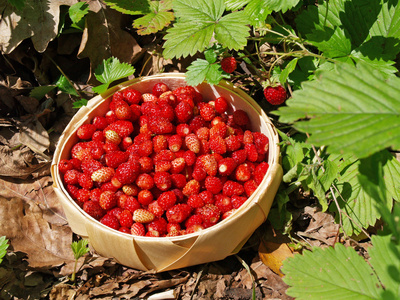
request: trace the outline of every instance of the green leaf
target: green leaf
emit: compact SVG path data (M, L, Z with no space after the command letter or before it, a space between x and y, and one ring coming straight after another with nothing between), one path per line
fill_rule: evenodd
M117 58L111 57L110 59L104 60L102 64L97 67L94 74L97 80L104 84L94 87L93 91L100 94L106 91L110 84L114 81L124 78L133 74L135 70L135 68L129 64L125 63L121 63Z
M318 146L329 145L330 151L340 153L350 152L361 158L366 157L385 148L390 147L400 150L400 78L392 77L387 80L379 73L361 63L357 68L347 64L339 64L335 71L321 72L317 80L303 83L303 89L295 91L292 98L286 101L287 106L280 107L278 111L271 112L280 116L280 122L295 122L293 126L300 131L312 134L309 142Z
M137 15L150 13L150 0L105 0L104 3L114 9L124 14Z
M300 58L294 58L286 65L284 69L281 73L279 77L279 80L281 84L285 84L290 73L292 73L296 67L297 63L299 59Z
M146 35L155 33L161 30L169 25L174 19L174 14L170 10L172 6L172 0L168 1L152 1L150 5L151 5L151 12L140 18L136 19L133 23L133 28L137 29L137 33L141 35Z
M9 248L8 240L5 236L1 236L0 239L0 264L3 260L3 259L7 252L8 246Z
M211 64L206 60L198 59L192 63L187 69L186 76L186 81L188 85L195 86L206 80L209 84L218 84L222 78L222 74L223 72L219 65L215 64Z
M335 30L328 28L323 31L314 32L306 36L310 41L310 43L317 47L320 51L324 53L325 56L333 58L339 57L343 57L349 55L350 55L352 48L351 41L347 38L345 33L343 29L336 27Z
M285 275L284 282L290 286L287 291L288 295L294 297L299 300L304 299L310 300L317 299L331 300L344 299L355 299L359 300L368 299L378 299L379 291L379 282L377 277L366 261L351 247L347 248L341 244L337 243L334 248L330 247L325 249L316 247L312 251L304 251L302 255L296 254L291 258L286 259L283 263L282 271Z
M242 12L235 12L224 15L225 7L223 0L197 0L188 2L180 0L175 0L173 3L174 11L177 18L177 21L172 28L168 29L164 39L165 39L163 55L166 58L183 57L192 56L199 51L204 51L210 44L213 37L223 46L231 50L238 50L243 49L247 42L246 38L248 34L247 19Z
M7 2L14 6L17 10L21 11L25 6L26 0L7 0Z
M57 82L56 81L56 85L62 92L76 96L79 96L78 92L76 90L71 84L65 76L61 75Z
M81 240L73 242L71 245L72 250L74 255L74 258L77 260L88 252L89 252L88 244L88 240L84 239L81 239Z
M51 91L56 88L56 85L50 85L46 86L38 86L33 88L30 92L29 96L34 98L38 100L41 100L45 95Z
M400 182L400 163L386 149L366 159L359 160L349 154L342 155L332 154L329 158L332 162L338 166L338 174L335 184L339 191L336 196L340 207L349 217L342 215L343 228L348 235L357 234L361 232L360 226L367 228L371 225L375 225L377 219L381 217L380 209L377 203L391 211L393 199L400 200L400 192L398 186L398 182ZM366 166L374 166L373 162L378 160L382 165L382 174L378 179L384 181L385 188L383 196L381 196L378 203L371 195L370 186L377 183L374 181L362 182L363 178L359 175L378 171L376 170L365 171ZM336 207L333 203L330 208L331 211L338 212Z
M78 109L82 107L87 105L88 101L89 100L83 99L79 99L81 100L74 101L73 104L73 108Z
M225 0L226 9L229 10L233 11L241 9L250 2L253 0Z
M386 235L376 235L372 236L371 240L373 245L368 251L370 258L370 262L380 281L385 288L386 291L394 295L394 299L400 299L400 245L393 243L390 233Z
M288 10L296 6L300 1L301 0L284 0L286 1L278 0L258 0L258 1L262 2L261 1L265 2L265 5L267 8L276 12L278 12L280 11L284 13Z
M71 6L70 7L68 11L69 11L69 15L73 23L79 23L83 18L89 11L89 5L85 2L78 2Z
M268 6L268 3L265 1L255 0L251 0L247 5L244 10L244 13L248 16L251 25L256 26L259 24L265 24L265 21L270 13L271 15L272 11Z

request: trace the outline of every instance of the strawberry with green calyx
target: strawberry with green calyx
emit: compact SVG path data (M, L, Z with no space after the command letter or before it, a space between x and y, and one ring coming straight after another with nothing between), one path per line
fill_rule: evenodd
M268 83L266 81L263 85L264 87L264 91L263 91L265 98L270 104L275 105L279 105L285 102L285 101L288 97L286 90L281 84L272 82Z
M221 66L222 70L229 74L233 73L236 69L237 67L237 63L236 59L232 56L227 56L229 57L224 57L221 61Z

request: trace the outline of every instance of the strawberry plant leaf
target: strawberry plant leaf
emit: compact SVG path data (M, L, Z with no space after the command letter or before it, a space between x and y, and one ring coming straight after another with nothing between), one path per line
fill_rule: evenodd
M7 2L14 6L17 10L22 10L24 8L26 0L7 0Z
M131 75L133 74L135 70L134 67L126 63L121 63L116 57L112 57L104 61L97 67L94 74L97 80L104 84L93 88L93 91L99 94L105 92L111 83L115 81Z
M301 0L288 0L284 1L278 0L257 0L260 2L264 2L265 7L276 12L280 12L279 11L283 12L283 13L292 8L296 6L300 1Z
M169 11L172 7L172 0L168 1L152 1L150 4L151 12L140 18L136 19L133 23L133 28L137 29L137 33L141 35L146 35L158 32L159 31L166 27L174 20L174 16L173 12Z
M3 259L7 252L7 250L9 246L8 241L5 236L1 236L0 239L0 264L3 260Z
M343 153L348 152L353 153L360 158L366 157L376 152L389 147L400 150L400 120L399 116L400 98L400 79L395 77L385 80L381 73L376 72L367 65L361 64L356 67L346 64L339 64L334 71L321 72L316 80L304 83L302 90L295 91L292 98L287 101L287 105L272 113L279 115L280 122L294 122L294 127L300 131L312 134L308 142L319 146L328 145L331 152Z
M195 86L206 80L209 84L218 84L222 77L223 72L219 65L210 63L206 60L202 59L198 59L192 63L187 69L186 76L186 81L188 85Z
M279 76L279 82L283 85L285 84L290 73L292 73L296 67L297 63L299 59L300 58L294 58L286 65L284 69Z
M165 39L163 55L166 58L183 57L192 56L199 51L204 51L210 44L213 37L223 46L231 50L238 50L243 49L247 42L246 38L248 35L247 19L242 12L235 12L224 15L225 5L223 0L211 1L213 0L198 0L189 2L180 0L175 0L173 3L174 11L177 21L172 28L168 29L164 39Z
M76 90L71 84L71 82L64 76L62 74L56 83L56 85L62 92L76 96L79 96L78 92Z
M105 0L104 3L114 9L124 14L135 15L145 14L150 13L150 1L148 0Z
M89 5L85 2L78 2L70 7L68 11L72 22L75 23L79 23L89 11Z
M290 286L287 291L288 295L300 300L305 299L311 300L316 299L325 299L329 300L344 299L378 299L380 290L378 287L380 282L372 269L356 251L350 247L347 248L341 244L337 243L334 248L330 247L325 249L316 247L311 251L304 251L302 255L296 254L291 258L286 259L283 263L282 271L286 276L282 279Z
M382 162L382 171L381 180L383 179L386 187L384 193L379 202L381 206L389 210L392 210L393 199L400 200L400 193L396 187L400 179L400 163L391 155L389 151L385 150L375 154L374 156L360 160L350 154L341 155L335 154L330 155L329 159L338 166L338 174L335 184L339 191L336 196L338 203L341 208L347 215L342 215L343 230L349 235L362 233L360 227L367 228L371 225L375 225L377 219L381 217L381 208L376 205L376 201L369 190L369 186L374 185L371 181L363 184L362 179L360 176L363 166L371 164L371 161L377 160ZM338 210L333 203L329 210L336 212L337 220L339 220ZM376 172L375 168L372 172Z
M49 85L45 86L39 86L35 87L30 91L29 96L34 98L38 100L41 100L45 95L51 91L56 88L56 85Z
M88 101L89 100L83 99L79 99L81 100L74 101L73 104L73 108L78 109L82 107L87 105Z
M245 6L250 2L253 0L225 0L226 9L229 10L233 11L241 9Z
M269 7L267 2L265 1L255 0L251 0L246 6L244 10L244 13L248 16L251 25L256 26L261 23L261 24L265 23L266 17L272 13L272 11Z

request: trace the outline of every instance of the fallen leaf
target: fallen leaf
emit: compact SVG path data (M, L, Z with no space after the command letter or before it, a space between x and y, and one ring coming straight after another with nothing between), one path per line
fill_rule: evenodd
M275 273L282 277L285 276L281 273L280 269L283 264L283 261L287 258L293 256L293 253L289 246L285 243L276 243L268 241L261 241L259 248L259 255L263 263L271 269Z
M43 52L46 50L48 43L56 37L58 33L58 29L60 14L60 5L66 5L71 6L77 2L77 0L26 0L23 10L17 10L7 1L2 1L0 9L2 12L2 17L0 20L0 48L3 53L8 54L12 52L23 40L30 38L35 48L38 52Z

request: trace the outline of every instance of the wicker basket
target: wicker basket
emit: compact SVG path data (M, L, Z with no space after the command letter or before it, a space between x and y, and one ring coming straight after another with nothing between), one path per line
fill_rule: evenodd
M102 256L115 258L120 264L140 270L152 270L158 272L190 266L223 259L228 256L237 253L252 234L266 219L282 177L282 169L279 162L280 150L278 144L278 135L272 123L257 103L245 93L228 82L222 82L218 85L211 85L203 83L196 87L206 100L222 96L229 100L233 109L243 109L249 114L253 131L262 131L269 139L270 143L267 161L270 166L264 179L257 189L251 196L233 215L211 227L191 234L173 237L139 237L119 232L102 224L84 212L69 195L64 187L57 166L60 159L68 159L72 147L78 140L75 132L80 125L88 123L97 115L104 115L108 109L111 96L114 92L131 86L143 93L150 91L152 86L158 82L164 82L172 89L185 85L185 75L177 73L168 73L152 76L137 78L115 87L89 101L88 105L79 110L68 125L59 140L52 163L51 171L54 182L53 187L60 200L71 229L77 234L87 239L96 252Z

